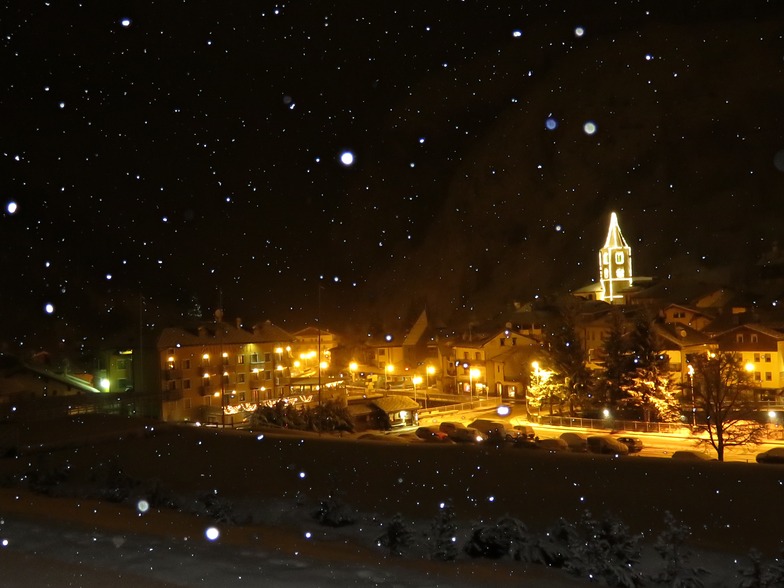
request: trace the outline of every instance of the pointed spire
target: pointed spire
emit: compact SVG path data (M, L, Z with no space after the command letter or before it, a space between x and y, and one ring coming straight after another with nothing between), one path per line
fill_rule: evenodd
M604 249L608 249L627 248L628 246L623 236L619 226L617 216L615 212L611 212L610 224L605 244L604 245Z

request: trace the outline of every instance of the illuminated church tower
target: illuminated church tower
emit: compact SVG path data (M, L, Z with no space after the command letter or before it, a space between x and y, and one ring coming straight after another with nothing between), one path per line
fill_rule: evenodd
M600 286L599 299L612 304L622 303L624 299L622 292L632 286L631 250L622 234L618 222L617 216L614 211L611 216L609 229L605 243L599 254Z

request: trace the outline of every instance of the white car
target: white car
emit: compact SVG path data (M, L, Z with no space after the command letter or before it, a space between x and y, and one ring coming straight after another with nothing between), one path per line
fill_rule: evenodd
M589 436L587 440L588 449L590 452L602 454L627 455L630 452L628 446L622 443L610 435L595 435L593 436Z

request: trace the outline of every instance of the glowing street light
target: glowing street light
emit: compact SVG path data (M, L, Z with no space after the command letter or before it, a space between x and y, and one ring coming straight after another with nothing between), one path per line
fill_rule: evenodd
M428 365L426 368L426 385L425 404L425 408L428 409L429 393L429 389L430 383L429 385L430 376L434 375L436 370L434 366Z
M394 365L392 364L388 364L385 366L386 378L386 386L389 391L390 388L390 379L394 371Z
M356 377L356 373L358 369L358 365L357 362L352 361L349 365L349 369L351 373L352 377L352 382L355 382Z
M692 427L695 428L696 426L696 407L695 402L694 381L694 373L695 371L693 365L689 364L688 367L688 372L690 383L691 394L692 400Z
M412 379L414 394L414 399L416 402L417 398L417 385L421 384L422 380L421 376L416 375Z
M480 371L474 367L469 370L469 377L470 389L471 401L473 401L474 380L479 377Z

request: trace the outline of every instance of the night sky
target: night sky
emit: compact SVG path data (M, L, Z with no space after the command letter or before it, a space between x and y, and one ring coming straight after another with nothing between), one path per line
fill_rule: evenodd
M579 287L593 278L610 211L616 210L635 255L635 272L644 275L727 275L726 266L746 266L784 230L784 4L775 2L401 2L127 1L5 2L0 11L0 187L4 322L2 340L10 350L47 347L88 348L144 325L165 326L201 310L205 318L219 305L248 324L267 319L293 331L320 317L327 327L393 326L427 307L444 317L485 318L541 293Z

